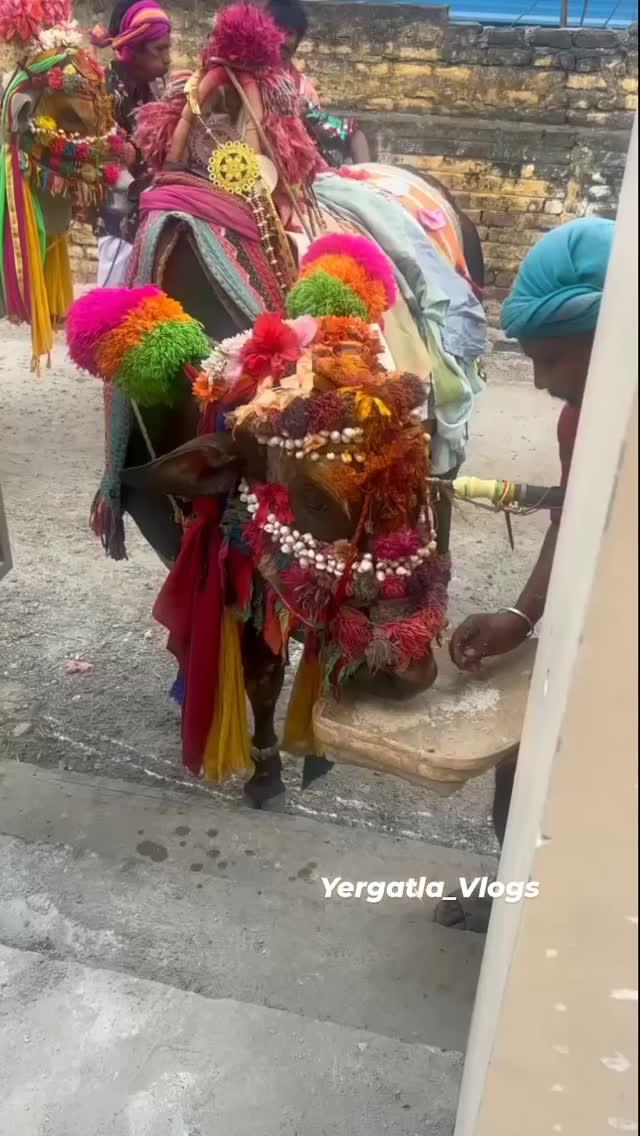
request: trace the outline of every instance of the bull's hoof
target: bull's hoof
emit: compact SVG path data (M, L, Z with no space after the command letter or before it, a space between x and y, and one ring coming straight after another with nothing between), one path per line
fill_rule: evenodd
M283 811L277 807L277 803L280 799L284 803L286 792L284 784L280 778L268 781L255 781L255 775L244 785L244 792L247 802L252 808L273 811Z
M286 790L281 776L282 768L279 750L277 746L267 750L253 750L252 756L255 766L255 770L251 778L244 786L245 797L252 808L271 811L283 811L285 794Z
M451 929L463 930L483 934L487 932L491 915L492 901L491 897L476 897L464 898L459 890L453 900L440 900L436 906L434 914L434 922Z
M281 814L286 812L286 793L283 786L282 791L271 797L267 798L262 804L252 806L259 809L264 812L275 813Z

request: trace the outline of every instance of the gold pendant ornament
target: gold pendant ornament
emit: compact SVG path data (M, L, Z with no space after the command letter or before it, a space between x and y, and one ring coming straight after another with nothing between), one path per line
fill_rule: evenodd
M243 142L230 141L216 149L209 159L208 170L210 180L216 187L235 195L244 195L255 190L260 179L260 167L257 155L254 150Z

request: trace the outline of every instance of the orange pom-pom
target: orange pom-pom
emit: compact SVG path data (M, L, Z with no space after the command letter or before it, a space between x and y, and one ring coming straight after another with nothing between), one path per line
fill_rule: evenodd
M371 277L359 263L349 256L337 254L321 256L303 269L301 277L311 276L317 272L323 272L340 280L354 291L367 307L371 322L376 322L381 319L387 307L387 299L384 285L378 280Z
M138 346L145 335L167 320L186 321L190 319L179 302L161 294L147 298L127 315L120 325L102 337L95 351L95 357L98 371L104 379L114 379L119 371L121 361L127 351Z

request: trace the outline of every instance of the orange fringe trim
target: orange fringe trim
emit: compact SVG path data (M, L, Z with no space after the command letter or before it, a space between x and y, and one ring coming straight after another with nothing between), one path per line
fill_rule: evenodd
M178 302L165 295L149 297L127 315L120 325L104 335L96 348L95 355L98 372L106 379L114 379L118 373L122 359L129 350L138 346L146 334L154 330L161 323L167 320L187 322L190 318Z

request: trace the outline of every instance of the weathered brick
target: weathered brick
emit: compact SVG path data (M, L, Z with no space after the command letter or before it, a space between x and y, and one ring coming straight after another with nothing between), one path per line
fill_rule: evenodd
M564 29L556 29L534 28L529 35L529 42L536 46L560 49L570 49L573 43L571 31Z
M559 51L551 52L547 49L535 49L533 57L533 66L546 69L558 69L566 71L571 71L575 69L576 63L576 57L574 53L569 51Z
M79 246L83 246L95 244L95 237L93 231L89 225L75 223L70 232L70 239L73 244Z
M527 67L532 61L533 53L531 49L526 47L488 47L484 53L484 58L487 64L492 65L499 65L507 67Z
M508 228L490 228L486 230L487 234L486 240L498 245L502 245L521 246L528 247L536 243L540 236L539 230L524 230L517 228L510 227Z
M589 75L577 74L567 76L567 88L574 90L603 90L607 88L607 81L600 75Z
M444 40L445 47L448 42L454 42L460 44L471 44L477 42L482 35L483 29L482 25L478 23L452 24L446 30Z
M443 50L443 58L445 62L452 63L468 63L480 65L485 61L486 49L483 45L468 45L454 43L446 46Z
M485 32L485 39L487 44L510 45L518 45L526 43L526 28L509 26L510 27L488 27Z
M518 268L527 250L517 245L495 244L487 241L483 246L483 252L486 262L492 266L499 265L501 269L510 271Z
M517 180L489 174L478 174L474 173L464 174L451 173L447 168L441 168L437 174L453 189L461 189L471 194L483 193L492 193L533 199L538 198L545 198L553 193L553 187L543 180L527 179Z
M615 196L615 192L611 186L605 185L592 185L587 188L586 193L587 200L600 201L609 201Z
M617 47L619 42L618 35L615 31L604 29L587 29L583 28L573 32L573 42L577 47L592 48Z
M550 217L541 213L521 213L502 211L483 210L482 215L483 224L493 227L499 227L508 231L513 230L541 232L553 227L557 222L555 218L552 222Z
M517 269L517 265L514 270L497 273L495 278L496 292L497 295L505 298L512 283Z
M605 69L609 54L605 50L595 50L585 51L576 53L576 71L579 73L598 73Z
M534 213L542 211L543 205L543 200L531 200L521 197L507 197L497 194L475 194L469 193L468 197L473 201L473 207L477 209L506 212L514 211L519 213L528 212Z

